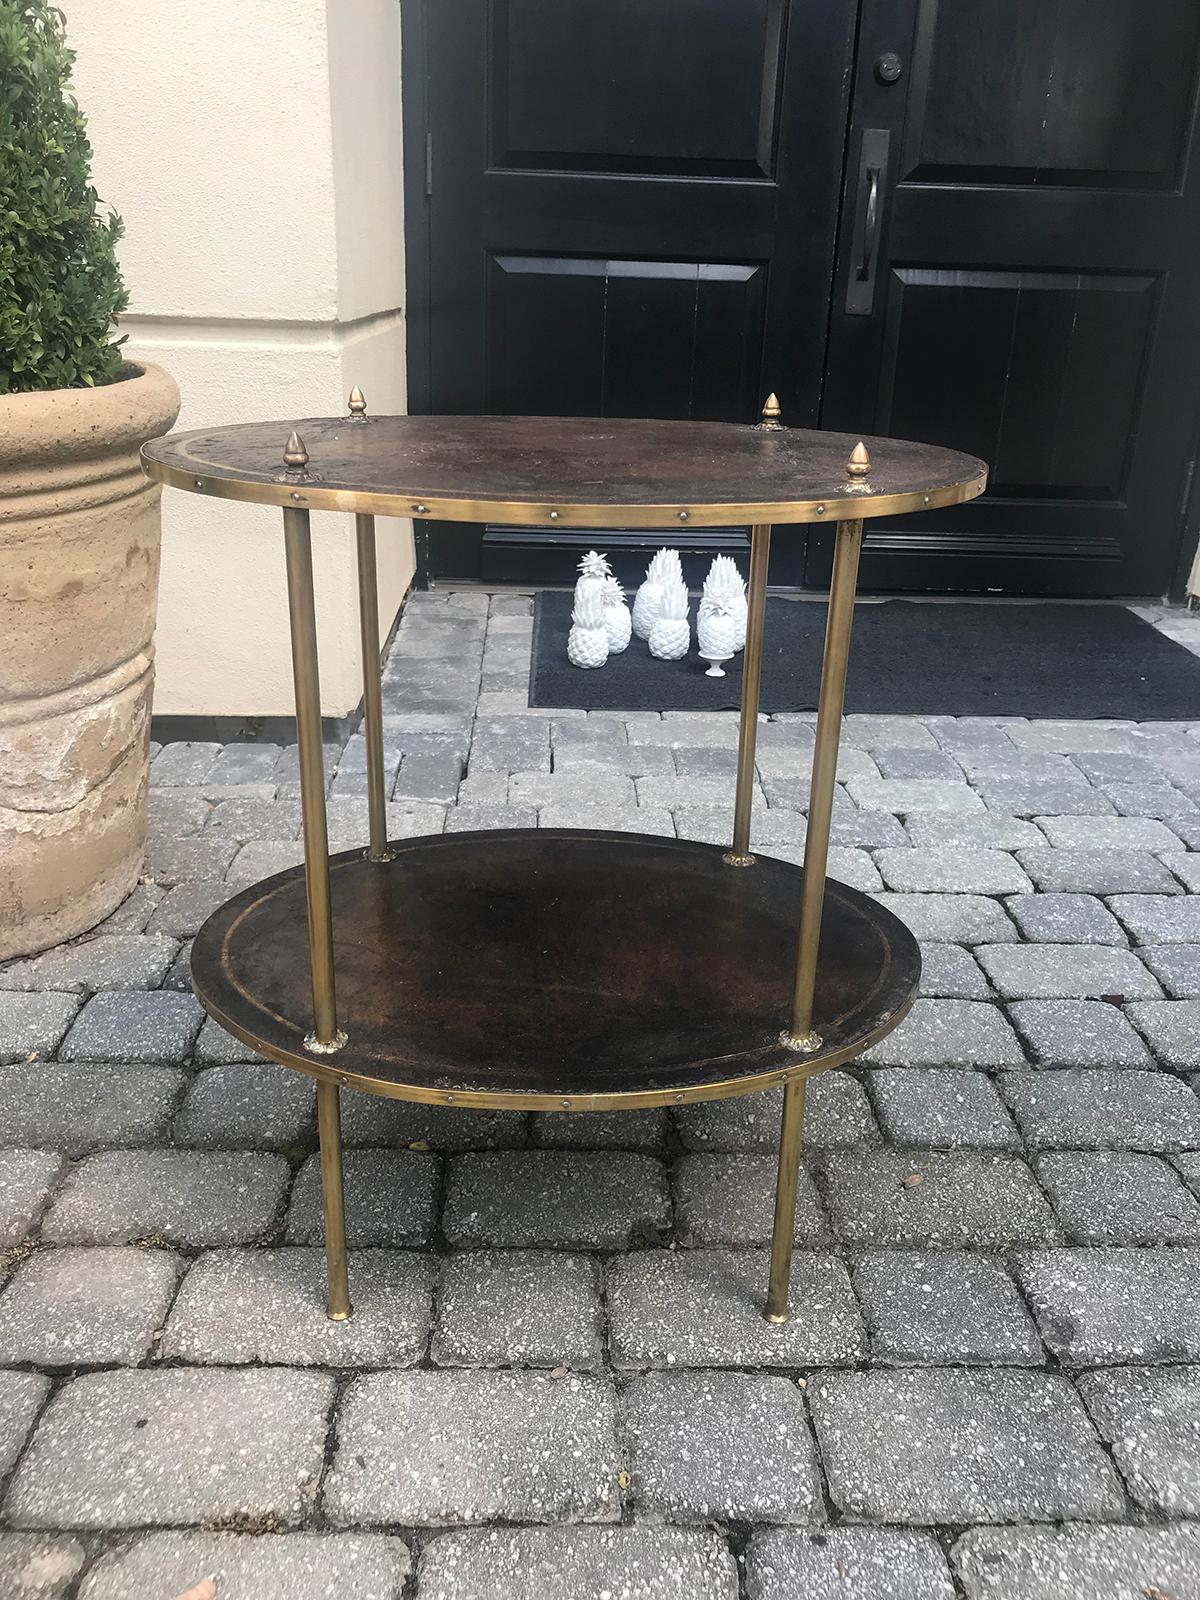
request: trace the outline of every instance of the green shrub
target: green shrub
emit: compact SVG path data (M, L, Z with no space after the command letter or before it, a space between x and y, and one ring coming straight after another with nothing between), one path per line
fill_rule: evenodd
M44 0L0 0L0 392L55 389L109 383L120 375L123 362L118 342L112 339L113 318L129 303L114 252L123 227L115 213L101 216L90 176L91 152L85 120L67 88L74 53L65 46L62 13Z

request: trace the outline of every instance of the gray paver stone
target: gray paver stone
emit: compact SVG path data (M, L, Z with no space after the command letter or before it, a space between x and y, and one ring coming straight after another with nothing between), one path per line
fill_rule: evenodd
M289 1168L280 1157L265 1154L150 1150L104 1152L86 1158L71 1172L42 1225L43 1238L55 1243L108 1244L153 1239L198 1246L238 1243L258 1237L271 1225L289 1181Z
M1177 836L1163 822L1150 819L1109 816L1079 816L1055 815L1050 811L1036 819L1053 846L1069 850L1105 851L1176 851L1180 848Z
M49 1380L40 1374L0 1371L0 1477L6 1474L17 1458L49 1390Z
M1200 1243L1200 1206L1169 1165L1155 1156L1136 1153L1101 1151L1058 1151L1043 1157L1037 1164L1038 1177L1049 1196L1071 1243L1097 1245L1179 1244Z
M1108 902L1111 909L1126 927L1138 944L1194 944L1200 941L1200 896L1114 895Z
M411 1564L408 1549L401 1539L383 1534L315 1533L261 1535L171 1531L144 1536L130 1547L101 1556L80 1589L80 1600L173 1600L201 1574L213 1578L220 1600L332 1600L339 1596L354 1600L398 1600Z
M440 1167L437 1157L419 1151L347 1150L344 1159L344 1190L347 1242L351 1248L426 1244L430 1238L435 1220ZM319 1154L307 1158L295 1183L286 1221L286 1242L293 1244L322 1244L324 1228Z
M65 1034L80 1005L79 995L68 993L42 993L0 992L0 1063L21 1062L32 1056L47 1056L53 1053Z
M8 1066L0 1075L0 1141L57 1150L74 1157L108 1145L134 1146L163 1139L186 1078L182 1071L174 1068L126 1066L103 1063L39 1063Z
M983 1072L946 1069L893 1068L876 1070L870 1075L871 1091L880 1124L888 1140L898 1146L918 1148L935 1146L1003 1150L1019 1149L1020 1141L1015 1125L991 1080Z
M1008 1529L978 1528L965 1533L952 1548L952 1560L961 1577L968 1600L1068 1600L1175 1600L1200 1592L1200 1535L1195 1528L1185 1526L1169 1529L1111 1527L1048 1529L1020 1528Z
M1163 1153L1200 1147L1200 1100L1184 1083L1164 1073L1097 1069L1051 1071L1034 1075L1006 1074L1002 1081L1003 1091L1013 1109L1028 1145L1033 1149L1136 1150Z
M1050 892L1085 893L1100 895L1123 893L1179 894L1181 890L1173 875L1159 859L1148 850L1105 848L1059 848L1043 845L1018 850L1017 859L1039 890Z
M210 772L222 748L218 742L180 741L164 745L152 765L151 783L155 785L188 785L200 783Z
M178 1278L181 1263L172 1252L122 1247L43 1249L21 1263L0 1296L0 1362L26 1363L50 1369L103 1364L135 1365L146 1355L163 1320Z
M1189 1069L1200 1067L1200 1000L1161 1000L1133 1004L1128 1007L1128 1015L1145 1039L1155 1056L1167 1066Z
M975 954L996 990L1005 998L1094 998L1117 994L1129 999L1152 999L1161 992L1155 979L1131 951L1105 946L1079 946L1049 943L1018 945L983 945Z
M661 1163L654 1158L629 1152L539 1151L463 1154L452 1159L442 1223L446 1237L455 1246L495 1245L619 1249L660 1237L669 1225L670 1215L666 1177Z
M863 1055L864 1060L878 1066L996 1068L1025 1065L1025 1055L1016 1036L997 1005L970 1001L918 999L901 1025Z
M881 849L874 859L889 889L904 892L938 892L984 894L1022 894L1033 889L1031 882L1009 854L996 849L973 849L956 846Z
M777 1151L782 1109L782 1089L772 1089L720 1101L700 1102L676 1110L672 1115L682 1143L688 1149L724 1151L746 1150ZM805 1147L812 1149L855 1147L878 1144L880 1138L863 1085L848 1072L833 1070L814 1077L807 1087L804 1132Z
M978 794L965 783L934 779L887 779L851 778L846 787L855 805L866 810L880 810L898 814L936 812L982 812L985 804Z
M1009 776L994 774L981 774L974 779L976 789L989 809L1005 815L1027 818L1039 818L1044 815L1065 816L1111 815L1115 809L1110 799L1080 776L1074 780L1065 777L1041 778L1018 773Z
M779 1529L759 1531L752 1539L746 1553L747 1600L954 1600L955 1592L946 1561L933 1535L915 1530L838 1528L818 1533Z
M11 1523L22 1528L119 1528L269 1519L293 1526L308 1514L320 1480L333 1380L324 1374L273 1369L223 1371L121 1369L82 1376L59 1390L40 1421L11 1486L6 1506Z
M193 1049L194 1061L200 1065L230 1064L235 1062L260 1061L264 1059L226 1030L213 1017L205 1017Z
M1108 1444L1137 1504L1155 1515L1195 1517L1200 1511L1200 1368L1194 1367L1126 1367L1086 1374L1079 1379L1078 1388L1100 1432Z
M1049 1206L1025 1164L1013 1157L939 1151L904 1154L882 1151L863 1154L835 1153L824 1159L825 1192L836 1235L851 1244L929 1244L953 1247L968 1245L998 1246L1058 1239L1058 1229Z
M607 1269L611 1359L617 1369L712 1366L773 1368L849 1364L865 1354L865 1337L848 1273L842 1262L831 1255L798 1252L793 1259L791 1278L791 1318L784 1324L769 1324L764 1317L769 1252L754 1250L638 1251L616 1258Z
M926 1525L983 1521L1049 1521L1120 1518L1125 1504L1120 1484L1072 1386L1061 1376L1012 1371L913 1370L900 1373L828 1373L810 1381L808 1393L831 1497L849 1518Z
M566 1112L546 1112L534 1114L531 1125L532 1142L539 1147L554 1149L622 1149L657 1155L664 1151L669 1124L667 1113L659 1108L594 1112L583 1115Z
M1046 838L1032 821L1025 819L1006 817L987 812L966 814L938 813L913 813L906 818L905 831L912 845L925 847L956 846L971 849L982 849L1006 851L1043 845Z
M222 881L195 883L180 883L168 890L151 914L147 924L151 932L163 933L178 938L189 938L195 936L209 916L220 907L229 896L229 888Z
M353 1316L347 1321L331 1322L326 1313L326 1271L323 1251L304 1247L262 1251L220 1250L202 1256L184 1280L171 1311L162 1344L163 1358L201 1364L273 1363L335 1367L412 1365L423 1356L430 1326L434 1271L433 1261L415 1254L369 1250L351 1252L349 1274Z
M162 981L178 951L178 941L161 934L113 935L102 934L75 945L58 946L39 956L0 968L0 989L71 991L131 990L153 988Z
M1041 1342L1009 1274L992 1256L944 1250L892 1249L864 1252L853 1269L853 1281L868 1328L872 1358L889 1366L923 1365L1040 1366L1045 1358Z
M1022 1252L1016 1259L1017 1276L1036 1317L1043 1339L1066 1367L1077 1368L1119 1363L1200 1360L1200 1250L1186 1247L1173 1249L1071 1249Z
M0 1150L0 1247L20 1245L41 1212L47 1196L64 1163L61 1155L38 1149Z
M1142 946L1139 950L1140 957L1159 980L1170 999L1200 999L1200 945L1176 945Z
M14 1600L64 1600L85 1562L85 1550L76 1539L31 1533L0 1532L0 1592L12 1596Z
M60 1059L163 1064L178 1062L189 1053L205 1015L198 1001L191 995L165 990L142 992L97 994L86 1003L59 1049Z
M624 1395L623 1412L629 1444L632 1500L639 1513L678 1522L812 1523L824 1520L821 1480L803 1401L795 1384L779 1376L716 1372L656 1372L634 1382Z
M1064 999L1060 1000L1024 1000L1009 1005L1008 1011L1037 1065L1052 1068L1145 1068L1152 1064L1144 1045L1119 1008L1101 1001Z
M342 1096L342 1135L346 1145L379 1145L402 1149L432 1149L442 1151L519 1147L525 1145L528 1120L525 1114L517 1111L491 1111L405 1102L363 1093L347 1093Z
M442 1366L534 1366L589 1371L599 1366L601 1350L600 1273L593 1258L554 1251L466 1252L450 1256L442 1262L437 1324L432 1347L433 1359Z
M194 1076L174 1123L174 1139L179 1145L216 1149L283 1149L302 1144L310 1137L315 1119L315 1086L307 1077L271 1063L242 1063L209 1067Z
M673 1177L677 1237L684 1246L758 1245L771 1242L778 1163L774 1156L740 1153L732 1155L699 1153L686 1154L675 1166ZM798 1243L810 1245L828 1242L829 1231L816 1188L803 1165L799 1172L794 1237Z
M146 878L164 888L186 882L219 882L225 877L239 851L237 838L218 832L207 832L193 837L149 836L142 870ZM262 798L272 798L272 791L268 788Z
M1006 902L1008 911L1027 940L1034 942L1088 944L1125 946L1128 942L1119 924L1099 899L1087 894L1040 893L1035 895L1015 895Z
M420 1593L432 1600L579 1600L586 1595L621 1600L738 1600L737 1569L723 1539L715 1533L640 1525L610 1528L561 1526L550 1529L487 1529L444 1534L431 1539L421 1551Z
M987 1000L990 996L990 990L986 980L970 952L952 944L928 943L921 948L922 966L919 993L922 998L945 998L975 1000Z
M533 1373L469 1371L383 1373L356 1379L343 1396L338 1417L338 1449L325 1483L325 1512L335 1525L376 1524L431 1526L502 1519L512 1522L613 1521L619 1516L618 1456L612 1388L601 1380Z
M975 945L1019 940L1019 933L997 900L982 895L929 893L921 894L903 894L881 893L872 897L901 920L920 941Z
M938 779L956 782L961 782L962 769L957 762L943 751L926 748L875 747L874 760L880 775L890 779ZM868 772L865 776L875 776Z

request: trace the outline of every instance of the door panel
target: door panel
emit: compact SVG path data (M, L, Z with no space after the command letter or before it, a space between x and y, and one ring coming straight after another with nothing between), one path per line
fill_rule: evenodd
M975 452L993 465L989 494L978 503L867 530L863 581L881 587L1075 593L1163 593L1173 582L1181 531L1181 495L1195 447L1200 337L1196 266L1200 224L1195 105L1200 9L1168 0L979 0L968 8L945 0L865 0L823 418L823 425L925 439ZM856 315L854 282L865 215L861 150L883 132L891 152L880 209L874 294ZM820 583L828 570L828 539L812 545L805 577ZM901 58L900 80L882 82L875 65L885 50Z
M768 391L778 391L789 423L813 426L819 419L857 0L459 0L404 0L406 73L418 49L429 139L424 202L409 221L421 300L411 307L411 404L416 410L754 420ZM517 561L511 529L482 550L483 529L441 530L431 547L435 573L497 576L497 565L560 571L541 535ZM800 582L802 539L775 540L773 580ZM746 530L730 529L724 547L745 551Z

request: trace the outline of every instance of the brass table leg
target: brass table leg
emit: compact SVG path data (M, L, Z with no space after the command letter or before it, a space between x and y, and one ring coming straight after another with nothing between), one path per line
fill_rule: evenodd
M807 1079L796 1079L785 1085L784 1098L766 1316L770 1323L784 1323L788 1318L788 1293L793 1246L796 1199L803 1134Z
M330 1320L346 1320L351 1316L344 1208L340 1105L340 1091L336 1084L321 1080L317 1087L319 1140L323 1192L324 1230L328 1288L327 1310Z
M375 520L373 515L358 513L356 519L357 555L361 643L363 662L364 708L369 816L369 845L365 853L368 861L385 863L394 859L387 842L385 775L383 752L380 643L379 639Z
M754 858L750 851L752 804L767 581L772 525L759 524L752 527L750 568L747 601L747 623L744 653L733 835L731 848L723 858L729 865L753 866Z
M337 1029L323 749L309 513L303 509L283 509L300 775L314 1026L304 1042L307 1049L318 1054L333 1054L346 1040Z
M790 1027L781 1040L799 1054L810 1054L820 1048L821 1038L813 1031L813 1006L843 703L863 524L860 518L838 524L824 648L806 835L797 961ZM788 1286L804 1105L803 1081L789 1083L785 1090L767 1313L769 1321L785 1321L788 1314Z

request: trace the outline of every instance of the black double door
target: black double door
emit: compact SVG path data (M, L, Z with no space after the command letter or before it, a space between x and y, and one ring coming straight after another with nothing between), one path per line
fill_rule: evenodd
M425 411L754 419L768 389L779 393L788 423L905 436L967 449L992 463L992 486L984 502L869 528L862 573L868 588L1068 594L1160 594L1173 586L1189 549L1189 495L1200 399L1200 168L1196 108L1200 5L1190 0L662 0L401 0L404 26L411 408ZM429 575L555 583L571 577L581 539L499 527L444 527L420 548ZM827 537L798 529L773 541L772 582L821 586L828 575ZM603 544L630 577L656 540L633 528ZM693 574L713 549L745 547L747 529L693 535Z

